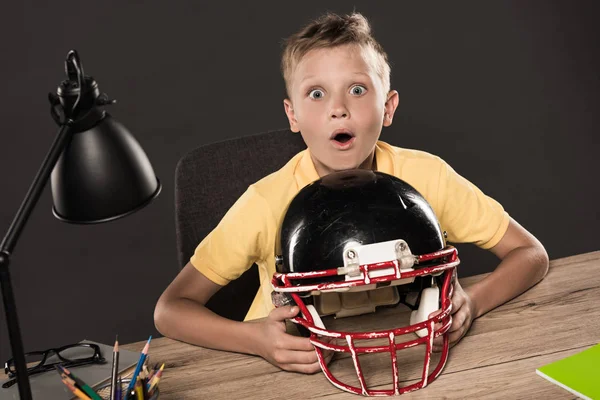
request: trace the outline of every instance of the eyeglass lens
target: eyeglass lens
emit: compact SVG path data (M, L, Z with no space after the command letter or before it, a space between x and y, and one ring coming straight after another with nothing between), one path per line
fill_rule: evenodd
M75 345L60 349L58 353L62 359L54 351L50 351L47 358L44 363L45 364L61 363L67 361L76 362L92 358L95 353L95 348L79 344ZM44 355L47 352L30 352L25 355L27 366L29 370L39 367L44 359ZM16 369L13 358L8 364L10 372L15 373Z

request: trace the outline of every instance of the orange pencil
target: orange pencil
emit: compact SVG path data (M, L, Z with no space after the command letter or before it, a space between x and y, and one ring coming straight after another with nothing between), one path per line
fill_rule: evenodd
M156 363L150 372L147 378L148 386L153 376L155 375L159 368L159 364L157 363Z
M102 398L88 385L74 374L70 372L67 368L59 364L59 365L55 366L58 370L65 374L70 378L75 381L78 387L88 396L93 400L102 400Z
M84 393L79 389L73 385L66 379L62 379L62 381L72 392L77 397L82 400L91 400L91 398Z
M77 387L77 383L75 381L64 374L61 374L62 380L67 382L71 385L75 387Z
M148 392L151 392L158 383L163 373L164 367L165 364L163 363L160 368L158 372L154 374L154 375L151 380L148 388Z

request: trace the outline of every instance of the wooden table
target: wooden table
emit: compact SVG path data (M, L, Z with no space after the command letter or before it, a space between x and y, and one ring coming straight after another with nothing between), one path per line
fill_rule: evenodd
M536 375L535 369L548 363L576 353L600 342L600 251L551 261L549 274L541 283L519 297L483 316L474 322L467 336L450 351L449 359L441 375L426 388L402 396L402 398L454 399L474 398L539 399L564 399L575 398L570 393ZM282 371L258 357L205 349L164 338L152 340L151 351L151 363L165 362L165 372L160 385L162 399L308 399L312 398L343 399L360 398L355 395L341 391L329 383L322 373L307 375ZM359 329L370 327L390 328L403 325L396 322L403 314L400 307L353 319L360 318ZM380 389L387 389L392 380L390 367L368 379ZM355 375L347 359L341 357L330 365L340 375L347 378ZM418 376L420 367L404 370L403 380L410 383ZM483 278L485 274L460 280L465 287ZM324 323L330 328L344 328L346 321L340 320ZM143 346L143 341L123 347L139 351ZM403 356L403 350L398 352L398 357L410 363L417 359ZM376 361L369 365L375 371L379 365Z

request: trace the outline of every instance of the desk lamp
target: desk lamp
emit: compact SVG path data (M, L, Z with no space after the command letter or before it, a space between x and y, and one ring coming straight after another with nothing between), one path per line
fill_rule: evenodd
M102 107L116 102L99 91L96 81L90 76L85 75L77 51L72 50L68 53L65 63L66 78L59 86L55 95L50 92L51 114L60 129L0 245L0 282L12 353L15 363L20 400L31 400L32 396L9 271L9 262L17 241L47 182L50 177L53 201L53 214L60 220L71 223L88 224L110 221L130 214L150 203L160 193L161 185L145 153L137 141L126 128L111 117Z

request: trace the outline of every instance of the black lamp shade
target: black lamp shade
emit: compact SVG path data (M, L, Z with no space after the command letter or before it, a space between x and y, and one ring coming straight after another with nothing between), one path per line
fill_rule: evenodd
M161 185L145 152L128 130L106 113L105 117L96 126L82 132L74 133L54 168L51 177L52 194L54 203L53 212L58 219L73 223L97 223L110 221L127 215L145 206L159 194Z

